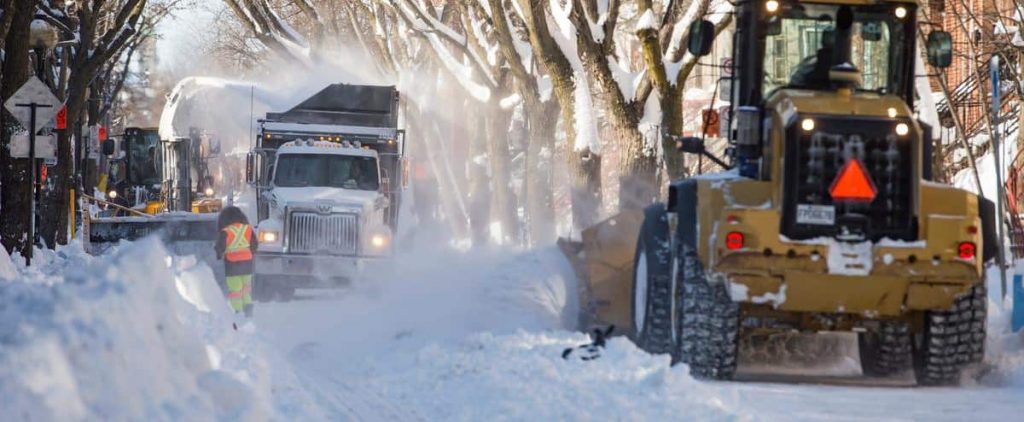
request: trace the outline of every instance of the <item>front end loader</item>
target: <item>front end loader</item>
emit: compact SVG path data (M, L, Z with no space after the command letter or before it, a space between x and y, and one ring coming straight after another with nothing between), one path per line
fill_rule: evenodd
M964 368L984 358L986 299L983 266L998 247L992 201L931 180L932 129L914 116L914 73L918 42L917 3L903 0L754 0L737 2L733 48L729 129L729 170L672 182L665 203L613 217L583 232L582 244L562 243L581 276L582 324L626 326L637 345L653 353L669 353L675 362L687 363L694 377L726 380L735 377L741 340L772 333L857 332L863 374L881 377L912 370L919 385L956 384ZM952 58L950 34L933 30L927 34L927 61L934 67L948 67ZM698 20L690 29L688 51L699 57L709 53L715 33L712 23ZM706 154L701 138L676 138L681 150Z
M122 157L113 160L111 176L113 187L106 195L106 199L85 198L105 209L96 215L88 215L85 219L85 243L90 253L99 254L122 240L134 240L154 234L159 235L172 252L182 254L195 254L212 259L214 242L217 235L217 215L221 208L221 200L213 197L214 189L207 165L218 148L197 130L190 130L190 136L167 140L160 140L156 129L128 128L122 140Z

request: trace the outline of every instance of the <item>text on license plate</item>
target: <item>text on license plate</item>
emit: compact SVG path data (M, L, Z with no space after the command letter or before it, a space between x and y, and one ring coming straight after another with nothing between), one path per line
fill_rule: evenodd
M799 224L826 225L834 225L835 221L835 207L830 205L820 205L798 204L797 211L796 222Z

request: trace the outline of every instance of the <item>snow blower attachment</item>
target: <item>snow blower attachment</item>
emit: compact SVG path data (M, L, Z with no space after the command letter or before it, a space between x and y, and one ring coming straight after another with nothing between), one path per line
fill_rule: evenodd
M219 150L213 142L196 129L190 130L190 136L169 140L160 140L156 129L128 128L122 140L122 156L112 159L110 179L113 184L105 200L87 196L82 197L102 210L94 216L90 215L85 219L85 242L90 253L99 254L122 240L135 240L155 234L161 238L173 254L195 254L209 261L213 260L213 244L217 235L217 214L221 208L220 200L212 197L213 185L207 163Z
M613 217L583 232L582 243L560 242L580 277L581 328L589 330L602 324L618 324L645 351L671 354L673 361L686 363L694 377L731 380L736 374L739 344L754 336L783 332L857 332L863 374L882 377L912 369L919 385L956 385L965 366L981 361L984 354L987 303L983 271L996 246L994 205L978 195L931 181L931 127L914 117L917 4L905 1L842 1L810 3L786 0L736 3L732 77L721 82L729 86L729 171L674 181L669 188L666 202ZM926 54L932 66L947 67L952 46L947 33L930 31ZM708 53L715 26L697 21L689 32L689 52L698 56ZM775 48L788 40L801 39L809 26L823 35L797 50ZM686 151L702 150L688 143Z

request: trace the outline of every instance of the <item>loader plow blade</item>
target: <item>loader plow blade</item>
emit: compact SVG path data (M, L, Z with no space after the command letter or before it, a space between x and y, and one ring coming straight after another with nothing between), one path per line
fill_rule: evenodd
M579 296L580 310L579 329L589 332L593 328L611 326L621 327L624 334L630 334L632 323L631 315L633 264L637 239L643 219L643 212L639 210L628 210L602 221L593 226L582 231L581 235L582 241L559 239L559 246L571 262L579 280Z
M122 240L137 240L150 235L157 235L172 253L177 254L213 255L213 246L217 236L217 214L159 214L152 217L113 217L91 218L88 224L88 252L99 255Z

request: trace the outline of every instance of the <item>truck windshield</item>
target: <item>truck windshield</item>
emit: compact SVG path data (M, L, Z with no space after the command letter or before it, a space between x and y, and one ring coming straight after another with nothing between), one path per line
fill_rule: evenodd
M906 43L913 43L914 39L907 39L906 25L911 24L914 11L910 5L895 5L849 6L802 3L785 4L777 17L769 18L764 57L764 94L780 88L830 89L828 70L835 64L837 45L845 44L836 38L842 32L836 30L837 15L841 7L848 7L852 10L853 24L848 34L851 63L862 73L863 82L859 89L887 93L901 94L904 82L900 72L904 65Z
M331 187L358 190L376 191L379 187L377 161L373 157L338 155L298 154L288 154L278 156L274 182L277 187Z

